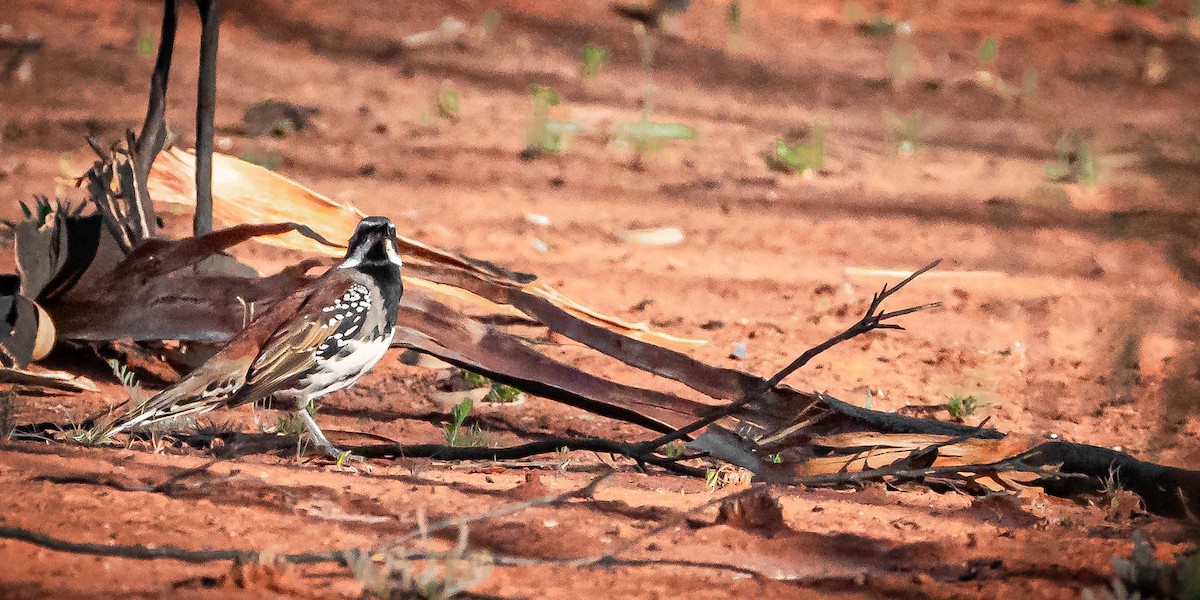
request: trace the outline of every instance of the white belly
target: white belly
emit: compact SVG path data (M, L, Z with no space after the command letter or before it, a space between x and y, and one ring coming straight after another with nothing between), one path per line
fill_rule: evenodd
M346 341L346 348L326 363L323 369L310 375L306 380L305 393L311 398L319 397L348 387L375 365L384 355L391 345L392 335L370 341Z

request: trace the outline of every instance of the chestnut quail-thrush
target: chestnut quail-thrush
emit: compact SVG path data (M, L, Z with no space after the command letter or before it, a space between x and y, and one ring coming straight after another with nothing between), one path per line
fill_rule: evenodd
M349 241L347 252L342 262L264 311L210 360L176 384L157 394L114 428L113 432L187 415L198 415L220 407L234 407L273 397L276 406L294 407L318 447L331 456L338 457L343 454L327 440L306 408L311 401L351 385L380 360L392 342L402 290L395 226L387 218L374 216L362 219Z

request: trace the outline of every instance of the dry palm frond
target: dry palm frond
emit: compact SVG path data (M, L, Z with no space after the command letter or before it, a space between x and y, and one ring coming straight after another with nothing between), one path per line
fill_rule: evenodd
M222 226L290 221L309 224L322 237L333 240L347 239L364 214L352 206L334 201L275 172L228 155L214 153L214 221ZM419 265L456 267L486 281L520 286L527 293L541 297L577 317L643 341L688 347L704 346L704 340L682 338L653 330L646 323L628 321L600 312L566 296L527 275L507 271L495 265L430 246L414 239L400 236L399 240L406 259ZM148 184L149 193L155 202L189 207L194 205L195 192L194 181L195 158L192 153L173 148L163 152L153 165ZM411 273L405 276L405 283L437 296L449 296L488 308L499 314L520 314L514 307L495 303L476 295L453 290ZM286 248L337 256L340 251L294 233L259 238L260 242Z

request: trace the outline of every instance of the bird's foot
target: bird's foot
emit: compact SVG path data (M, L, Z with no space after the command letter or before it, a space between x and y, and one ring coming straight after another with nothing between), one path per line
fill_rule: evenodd
M360 462L365 460L364 457L354 454L348 450L343 450L327 442L324 444L318 444L319 449L327 456L336 461L339 465L350 462Z

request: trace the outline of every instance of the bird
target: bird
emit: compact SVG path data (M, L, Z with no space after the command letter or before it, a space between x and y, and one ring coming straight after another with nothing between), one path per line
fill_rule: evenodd
M275 406L291 406L302 420L315 445L331 457L343 460L347 455L329 442L308 410L309 402L352 385L384 356L394 337L403 288L395 225L387 217L369 216L361 220L348 243L344 260L261 313L214 356L177 383L165 389L115 423L109 434L184 416L198 416L220 407L231 408L273 397Z

